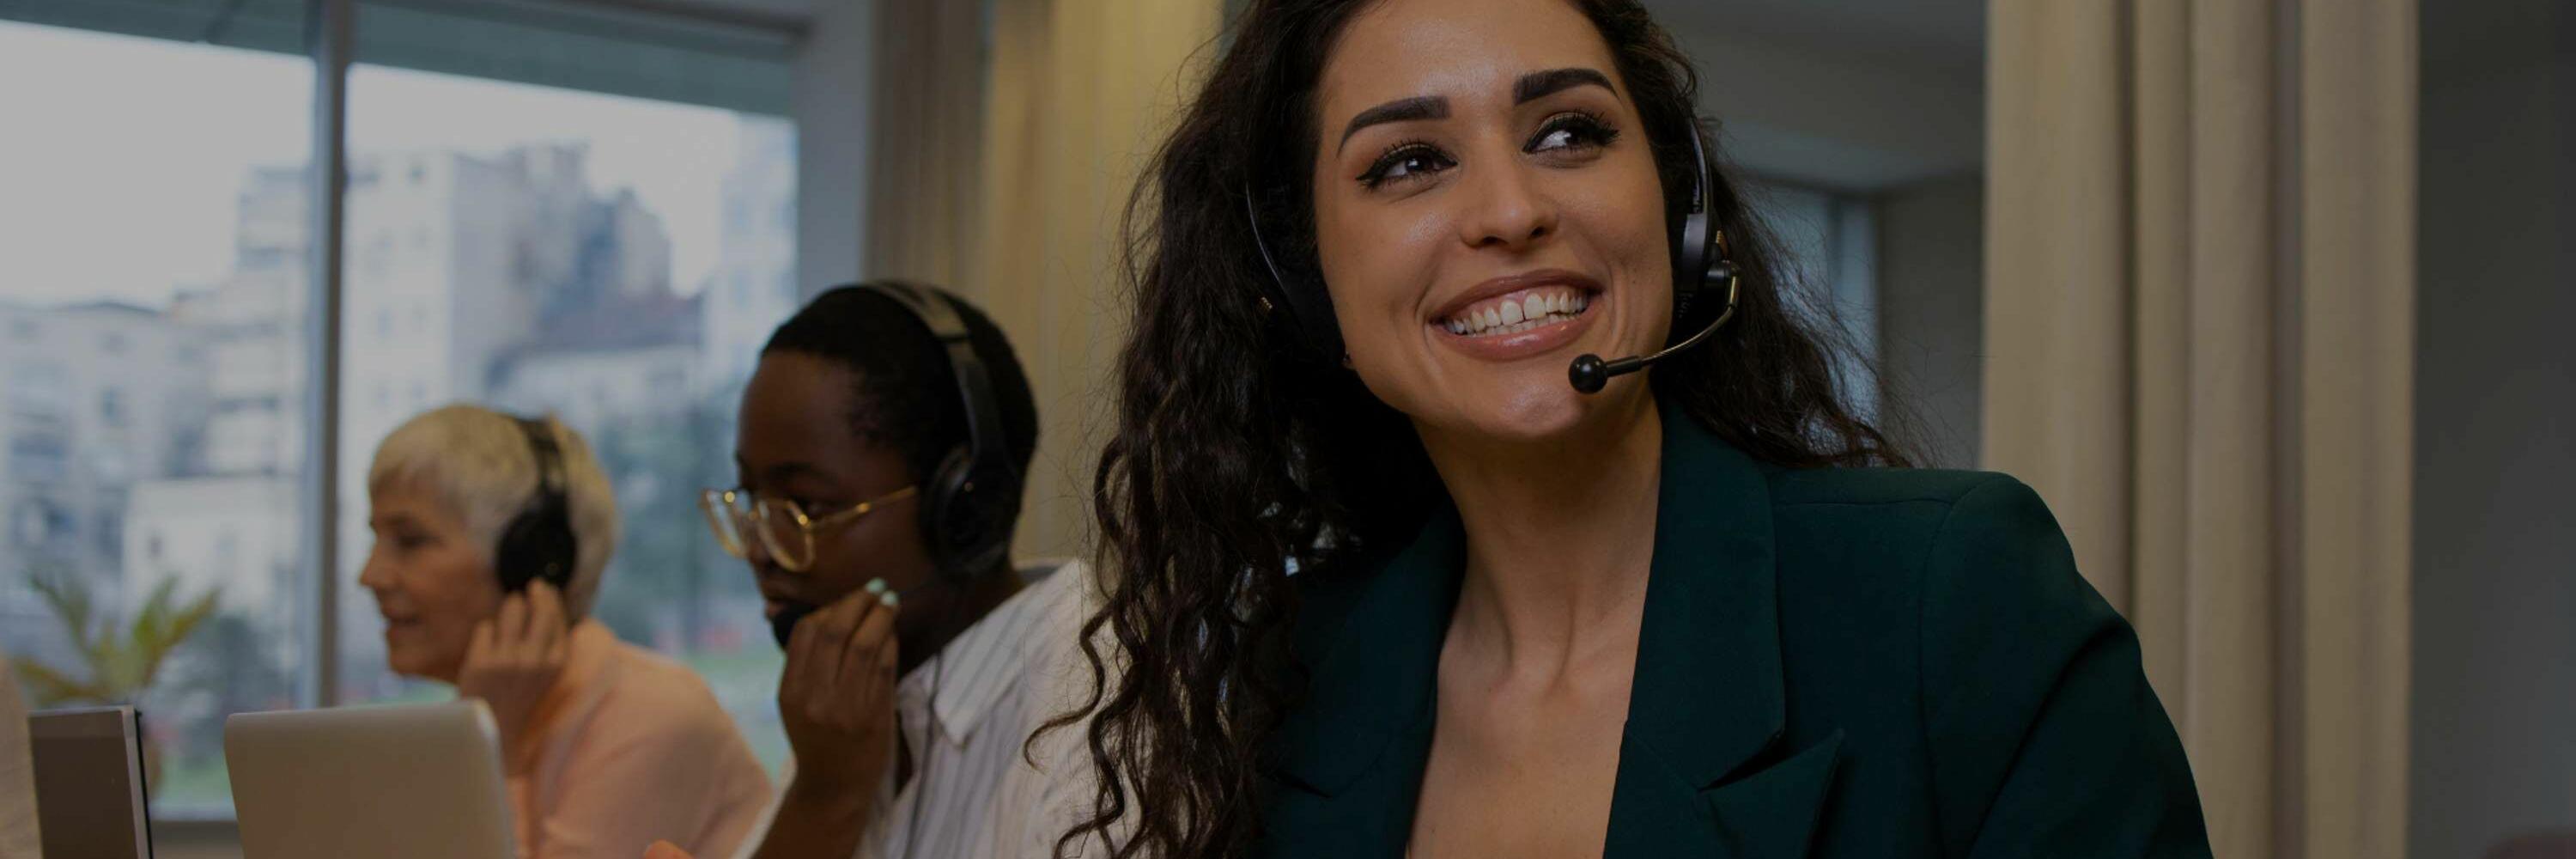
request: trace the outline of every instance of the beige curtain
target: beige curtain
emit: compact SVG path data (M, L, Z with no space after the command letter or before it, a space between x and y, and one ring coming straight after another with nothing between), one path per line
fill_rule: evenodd
M911 279L961 289L977 245L985 60L980 4L955 0L877 0L872 103L869 115L868 195L864 263L868 276Z
M970 281L1019 342L1022 358L1030 367L1048 432L1032 472L1020 546L1033 554L1075 554L1088 547L1091 471L1109 426L1111 363L1125 331L1119 312L1117 225L1140 172L1200 79L1199 68L1221 24L1221 0L995 0L980 242Z
M989 312L1011 338L1035 390L1043 429L1016 546L1023 555L1073 555L1088 549L1090 472L1107 430L1109 366L1125 329L1117 314L1117 222L1143 165L1199 77L1194 71L1221 24L1222 0L882 0L868 255L871 274L915 276L953 287Z
M2404 853L2414 264L2415 0L1996 0L1991 5L1984 463L2037 486L2063 522L2088 577L2138 625L2150 677L2185 738L2220 857L2396 857Z

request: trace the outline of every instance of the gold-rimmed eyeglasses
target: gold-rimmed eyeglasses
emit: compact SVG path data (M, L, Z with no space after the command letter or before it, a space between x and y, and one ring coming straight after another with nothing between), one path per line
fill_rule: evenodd
M760 497L746 489L705 489L700 496L700 509L726 552L738 558L747 558L748 539L757 539L767 554L782 568L799 574L808 571L815 560L816 532L847 526L885 505L918 494L918 485L905 487L845 509L813 518L792 500ZM746 533L757 535L746 539Z

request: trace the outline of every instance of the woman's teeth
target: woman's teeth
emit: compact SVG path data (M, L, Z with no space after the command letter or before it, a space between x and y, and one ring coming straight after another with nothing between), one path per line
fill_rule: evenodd
M1573 318L1588 308L1589 296L1579 290L1564 288L1536 290L1479 303L1449 317L1441 323L1450 333L1462 336L1491 336L1518 333Z

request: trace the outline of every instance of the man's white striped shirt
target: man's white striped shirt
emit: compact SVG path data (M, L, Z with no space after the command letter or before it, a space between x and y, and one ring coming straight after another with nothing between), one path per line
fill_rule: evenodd
M1089 697L1091 671L1077 644L1083 620L1094 605L1088 571L1078 562L1065 562L1000 605L899 681L897 707L917 772L899 793L888 773L855 859L1021 859L1052 856L1058 838L1087 815L1094 798L1093 779L1079 724L1049 733L1036 749L1037 767L1023 755L1023 746L1039 726ZM775 804L742 847L740 857L750 857L769 828Z

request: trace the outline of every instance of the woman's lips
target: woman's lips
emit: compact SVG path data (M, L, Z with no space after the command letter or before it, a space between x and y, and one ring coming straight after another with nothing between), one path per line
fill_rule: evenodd
M1548 285L1519 290L1474 302L1434 321L1451 333L1463 336L1500 336L1540 327L1577 316L1589 307L1590 293L1572 286Z
M1436 338L1471 357L1488 361L1511 361L1549 353L1571 343L1588 330L1598 313L1599 296L1558 287L1540 287L1513 292L1468 305L1459 312L1462 317L1472 313L1478 317L1475 322L1444 317L1430 322ZM1535 319L1530 315L1532 310L1539 311Z
M383 617L383 637L390 640L398 635L409 634L417 630L421 622L415 618L405 618Z
M1427 322L1435 338L1472 358L1497 362L1512 361L1552 353L1579 338L1591 325L1606 291L1598 280L1579 272L1563 269L1539 269L1486 280L1447 298Z
M1543 290L1570 290L1585 296L1596 297L1606 291L1598 280L1579 272L1563 269L1536 269L1530 271L1488 279L1447 297L1433 313L1435 323L1466 314L1470 310L1490 303L1504 296Z

